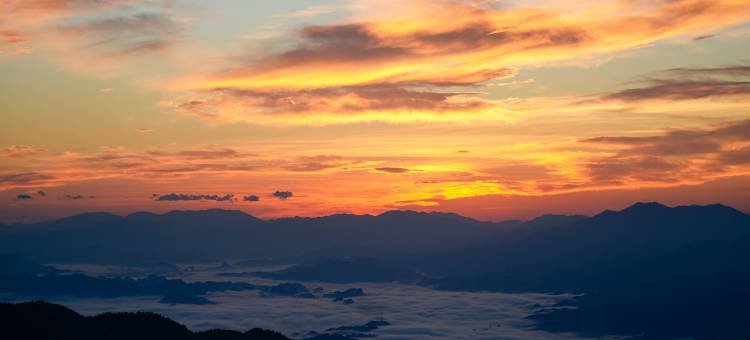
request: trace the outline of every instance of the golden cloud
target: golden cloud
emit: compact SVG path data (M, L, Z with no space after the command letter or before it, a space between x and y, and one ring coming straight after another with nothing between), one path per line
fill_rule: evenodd
M572 59L591 58L641 46L687 33L704 32L750 19L750 3L738 0L678 0L674 1L612 1L597 5L576 7L548 6L543 8L515 7L504 8L440 1L421 1L404 7L416 6L420 9L335 25L308 26L300 30L296 46L282 52L258 57L246 57L241 65L204 77L185 78L178 85L192 92L175 107L184 112L219 121L252 121L256 123L328 123L376 120L395 121L470 119L509 119L501 106L475 92L463 93L440 90L446 87L476 87L492 80L515 76L518 67Z

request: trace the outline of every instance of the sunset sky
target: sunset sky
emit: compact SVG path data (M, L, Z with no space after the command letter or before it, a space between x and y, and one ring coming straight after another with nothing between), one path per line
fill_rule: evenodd
M0 8L0 223L33 222L93 210L124 214L142 210L160 212L177 209L238 209L259 217L316 216L338 213L376 213L397 209L454 212L483 220L526 219L544 213L591 213L624 207L635 201L659 201L667 204L722 203L750 212L750 2L746 0L499 0L451 1L319 0L247 1L95 0L4 0Z

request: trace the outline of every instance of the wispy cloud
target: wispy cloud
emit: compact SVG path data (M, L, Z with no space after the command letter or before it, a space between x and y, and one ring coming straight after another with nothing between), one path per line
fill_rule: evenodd
M690 181L699 182L714 176L719 176L725 173L736 174L739 169L732 171L731 167L746 164L748 148L746 146L750 141L750 119L725 125L714 129L674 130L661 135L630 137L599 137L582 140L583 143L614 146L613 155L594 159L587 165L593 180L618 182L631 180L655 182L673 182Z
M709 68L686 68L672 69L656 73L644 81L644 87L627 89L606 95L602 100L615 100L628 102L652 100L690 100L714 97L746 97L750 95L750 65L734 65L725 67Z
M689 33L703 32L748 19L748 4L736 1L681 0L649 3L613 2L598 7L595 16L584 6L558 11L550 8L504 7L448 2L426 1L403 6L400 12L345 24L308 26L300 30L297 45L281 53L248 57L242 66L230 68L209 76L187 78L182 85L195 91L178 100L174 107L180 111L213 120L278 123L330 123L380 120L391 121L502 119L503 107L477 93L445 91L446 87L471 87L514 76L518 65L539 64L618 52ZM691 93L698 96L708 86L719 92L732 93L745 90L742 84L681 84L654 84L650 92ZM495 83L523 86L529 81ZM644 95L624 92L619 97L626 98Z
M55 178L52 176L36 172L21 172L19 173L0 173L0 188L6 189L11 188L15 188L26 187L32 185L45 185Z
M315 6L311 6L300 9L295 10L285 13L278 14L273 17L281 18L305 18L317 16L331 13L336 10L336 6L330 6L319 5Z
M30 146L16 145L12 145L7 147L0 150L0 157L22 157L41 153L46 151L45 149L37 148Z
M180 41L185 28L185 23L164 11L175 6L163 6L162 1L124 0L94 1L23 1L11 0L3 3L3 10L0 15L0 46L15 46L15 50L40 50L46 58L63 66L96 75L109 74L125 68L136 59L146 55L163 52L169 49Z

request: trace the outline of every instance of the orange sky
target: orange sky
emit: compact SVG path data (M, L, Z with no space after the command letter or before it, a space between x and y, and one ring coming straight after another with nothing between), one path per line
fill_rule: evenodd
M750 72L750 3L738 0L588 1L413 1L395 2L378 0L265 2L112 0L92 2L74 0L12 1L0 3L0 200L0 223L43 220L83 211L107 210L120 213L213 208L240 209L261 217L381 212L392 209L452 211L482 219L528 218L544 213L592 213L642 200L679 204L722 202L750 212Z

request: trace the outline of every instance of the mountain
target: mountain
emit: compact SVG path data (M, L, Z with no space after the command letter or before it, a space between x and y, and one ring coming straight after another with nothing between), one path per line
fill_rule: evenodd
M687 206L671 208L655 203L637 203L619 212L606 211L591 218L580 220L568 226L543 230L518 241L505 244L501 246L490 244L460 247L406 260L412 267L443 278L425 281L441 289L523 291L545 291L554 292L581 291L587 283L595 284L601 277L584 280L596 270L609 270L614 263L626 263L637 258L649 258L698 242L735 240L750 234L750 216L729 207L719 205L701 206Z
M534 228L521 230L515 222L501 223L481 222L455 214L406 211L390 211L377 216L343 214L312 218L284 218L272 220L262 220L239 211L213 209L201 211L174 211L163 214L140 212L123 217L107 213L87 213L44 223L6 226L0 230L0 249L40 262L79 263L138 264L158 262L204 262L248 258L303 258L321 260L332 258L382 257L446 249L482 242L504 242L532 234Z
M532 318L541 322L540 328L552 332L574 332L596 337L610 334L633 335L635 339L750 339L750 315L747 311L750 299L750 237L745 237L737 240L700 242L653 256L635 258L626 262L611 264L610 270L595 269L589 277L581 277L581 280L596 280L584 285L586 294L561 305L565 308L537 315Z
M186 327L170 319L154 313L139 312L135 313L107 313L89 317L85 317L63 306L44 302L29 302L17 304L0 303L0 319L3 325L3 337L10 339L44 340L61 339L94 340L96 339L127 340L139 339L144 340L291 340L279 333L260 329L254 329L244 332L225 330L212 330L201 332L192 332Z
M469 246L433 253L431 257L417 259L412 265L428 272L433 277L422 282L437 289L478 291L580 293L584 295L562 305L567 308L551 310L532 317L541 322L539 328L555 332L574 332L597 338L607 335L631 336L636 339L667 339L688 338L711 339L750 339L750 317L746 310L750 300L750 216L729 207L719 205L670 207L655 203L639 203L618 212L608 211L565 227L540 232L518 241L502 245Z
M440 276L474 273L494 264L496 256L500 256L504 249L513 247L521 241L536 235L540 236L558 233L567 234L567 230L581 222L588 220L588 217L580 215L544 215L528 221L507 221L495 223L506 231L501 243L496 240L483 240L477 243L453 248L402 256L391 262L397 262L423 273L429 273Z
M556 332L574 332L598 338L613 334L643 339L699 338L704 339L750 339L750 314L745 312L750 300L750 215L722 205L668 207L657 203L637 203L620 211L605 211L592 217L547 215L530 221L481 222L453 214L395 211L377 215L335 215L313 218L258 219L240 212L218 210L156 214L140 213L122 217L105 214L89 214L41 224L6 226L0 233L0 246L5 252L27 254L56 261L86 260L118 263L129 256L142 261L280 257L297 260L299 264L278 272L237 272L224 275L252 275L272 278L337 282L382 282L419 280L422 285L444 290L516 292L577 293L582 295L532 317L540 329ZM267 289L305 298L304 286L291 284ZM25 278L65 277L54 273L40 276L42 268L22 262L17 267L30 271ZM164 295L167 302L210 303L196 295ZM20 283L18 289L36 286ZM44 287L64 287L46 282Z

